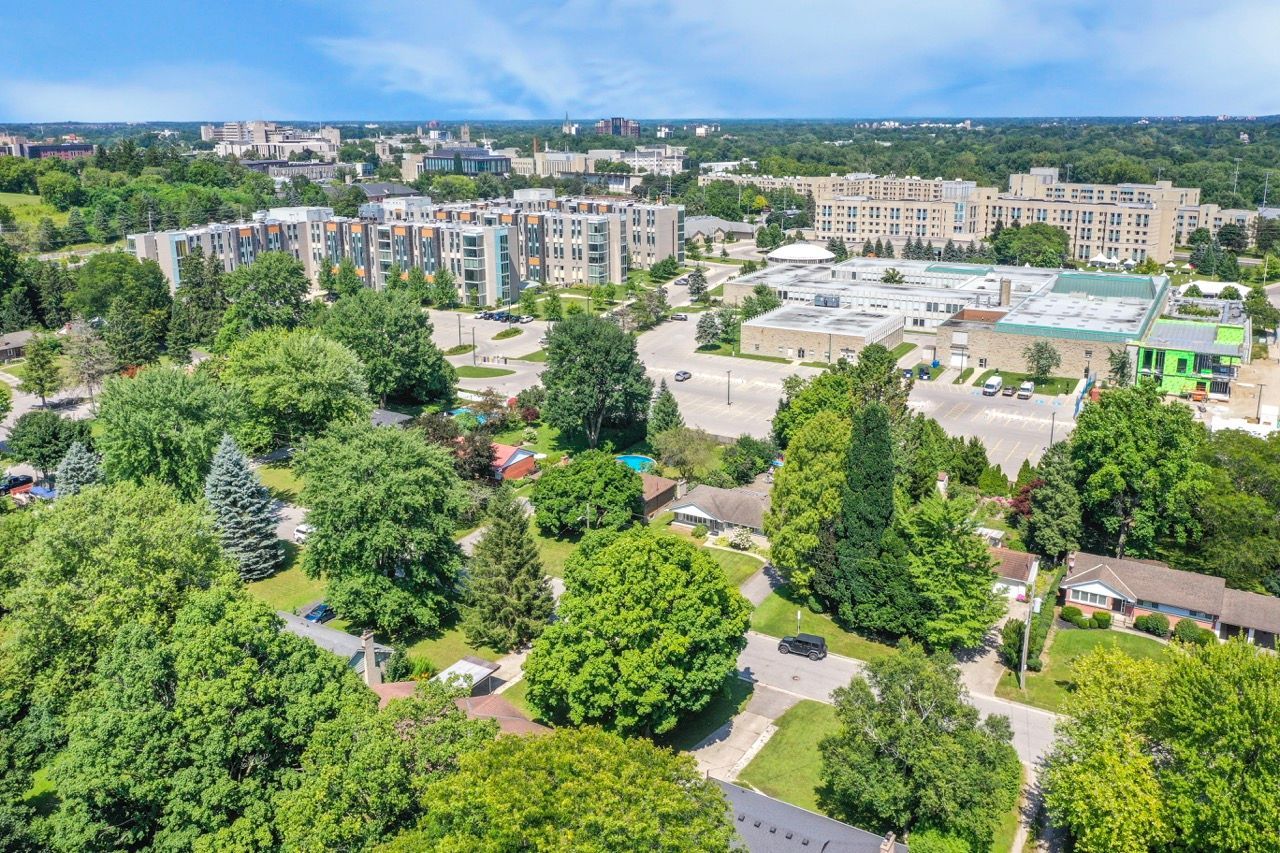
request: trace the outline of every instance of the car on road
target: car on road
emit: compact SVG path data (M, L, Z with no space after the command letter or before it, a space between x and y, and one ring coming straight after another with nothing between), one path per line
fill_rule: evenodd
M487 320L493 318L493 312L487 311L483 311L478 314L479 319L483 319Z
M688 315L684 313L676 313L671 315L671 319L677 321L688 321Z
M912 368L902 368L902 377L909 380L913 378L914 374Z
M519 323L524 324L530 323L534 321L534 317L530 315L524 315L519 318Z
M691 373L684 370L680 370L675 373L674 376L675 381L680 382L684 382L691 378Z
M1009 385L1003 387L1001 391L1001 396L1009 397L1014 396L1017 390L1013 385Z
M1030 381L1026 381L1021 384L1017 390L1017 398L1024 400L1031 399L1035 391L1034 383Z
M313 529L310 525L304 523L298 525L295 529L293 536L293 541L297 544L304 544Z
M332 607L326 603L320 602L309 609L304 615L304 619L309 622L322 623L335 617L336 613Z
M0 482L0 495L8 495L15 490L32 485L34 481L33 477L26 475L6 475Z
M779 642L778 649L781 654L795 654L808 657L811 661L816 661L826 657L827 649L825 639L816 635L801 633L785 637Z

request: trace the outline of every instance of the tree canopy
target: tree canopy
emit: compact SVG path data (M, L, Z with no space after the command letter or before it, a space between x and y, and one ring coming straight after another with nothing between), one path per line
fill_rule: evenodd
M584 435L591 447L598 445L602 428L644 422L653 385L637 356L635 340L615 324L599 317L583 314L570 316L558 323L548 335L547 366L540 378L549 395L543 413L545 420L565 433Z
M564 535L602 528L620 528L630 524L640 510L644 484L637 473L619 462L611 454L601 451L588 451L574 457L569 464L548 469L535 482L531 499L537 511L536 520L540 529L547 535Z

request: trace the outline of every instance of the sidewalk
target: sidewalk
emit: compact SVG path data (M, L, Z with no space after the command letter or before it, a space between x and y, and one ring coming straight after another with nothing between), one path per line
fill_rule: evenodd
M777 730L772 722L801 700L799 696L776 690L756 683L753 694L744 711L723 725L691 750L700 772L707 776L732 782L763 747Z

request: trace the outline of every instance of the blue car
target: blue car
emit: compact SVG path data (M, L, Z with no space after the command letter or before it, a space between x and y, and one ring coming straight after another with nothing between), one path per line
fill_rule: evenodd
M336 614L333 608L326 603L321 602L310 609L304 616L305 620L310 622L321 623L325 622L333 618Z

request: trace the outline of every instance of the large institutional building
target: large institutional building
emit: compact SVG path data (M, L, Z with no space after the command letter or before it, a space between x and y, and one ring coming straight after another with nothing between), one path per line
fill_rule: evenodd
M336 159L341 144L340 131L334 127L322 127L313 132L268 121L240 121L214 125L201 125L201 141L214 143L214 150L219 156L254 157L270 159L285 159L291 154L311 153L323 160Z
M517 190L513 198L439 205L424 197L395 198L362 206L359 218L337 217L329 207L275 208L257 213L252 221L130 235L127 243L138 258L155 260L175 288L181 285L180 261L199 245L206 256L218 257L227 271L253 262L260 253L286 251L301 262L314 282L324 266L350 260L369 287L382 288L393 265L403 271L418 267L430 277L443 268L453 273L462 302L473 305L497 305L513 303L526 282L543 282L561 285L623 282L629 269L649 266L669 256L684 261L684 207L594 198L556 198L550 189Z
M754 185L769 191L788 189L813 197L815 204L814 231L818 240L843 239L847 245L879 240L892 242L898 250L909 240L932 242L940 251L948 240L962 245L986 239L1000 227L1046 222L1068 233L1070 258L1080 262L1099 257L1139 263L1151 257L1162 264L1172 260L1175 245L1184 245L1192 232L1202 226L1214 233L1228 223L1252 229L1258 211L1229 209L1200 202L1200 189L1175 187L1169 180L1150 184L1098 184L1063 182L1056 168L1048 167L1010 176L1007 192L966 181L862 174L784 177L724 173L699 176L702 184L719 181Z

